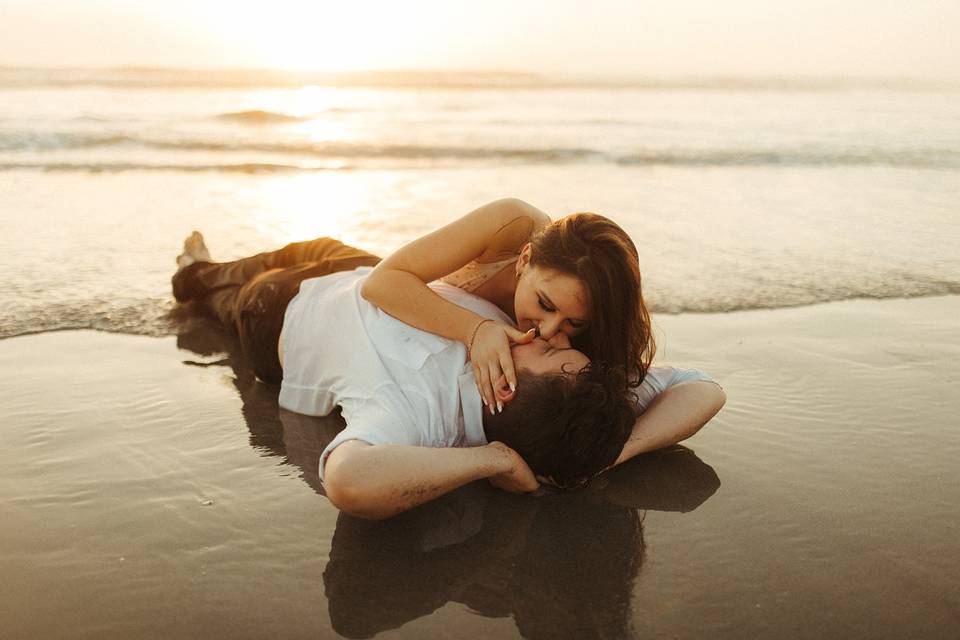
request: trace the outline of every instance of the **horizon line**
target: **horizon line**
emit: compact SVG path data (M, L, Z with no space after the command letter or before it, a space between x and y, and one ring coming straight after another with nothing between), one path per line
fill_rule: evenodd
M293 75L351 76L377 74L416 75L467 75L512 76L535 78L650 80L660 81L672 78L679 80L780 80L785 79L808 80L869 81L873 80L892 81L960 81L960 75L935 75L873 74L830 72L783 72L779 73L757 72L601 72L518 69L474 68L410 68L394 67L336 70L319 68L302 69L262 66L215 67L207 66L160 65L131 64L127 65L93 66L13 64L0 62L0 70L75 71L161 72L168 71L203 73L271 73Z

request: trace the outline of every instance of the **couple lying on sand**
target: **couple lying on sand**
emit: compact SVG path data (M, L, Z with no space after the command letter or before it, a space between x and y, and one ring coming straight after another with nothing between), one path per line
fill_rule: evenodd
M723 390L701 371L650 366L655 349L649 316L642 298L638 254L628 235L612 221L595 214L574 214L552 223L545 213L518 199L504 199L482 206L456 221L401 248L384 260L329 238L291 244L279 250L228 263L213 263L201 236L196 232L185 241L172 286L179 302L193 301L235 330L261 381L280 385L279 405L299 413L324 416L340 406L347 426L322 452L319 473L330 501L341 510L363 517L387 518L482 477L508 492L534 492L542 481L562 487L581 486L602 471L641 453L670 445L691 436L725 404Z

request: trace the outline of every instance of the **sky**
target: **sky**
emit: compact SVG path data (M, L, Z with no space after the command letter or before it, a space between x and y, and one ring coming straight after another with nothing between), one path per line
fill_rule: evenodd
M661 76L665 75L812 76L960 78L960 0L660 0L473 0L259 0L0 0L0 66L91 67L144 66L207 68L276 68L298 70L345 71L384 69L439 70L498 70L587 75Z

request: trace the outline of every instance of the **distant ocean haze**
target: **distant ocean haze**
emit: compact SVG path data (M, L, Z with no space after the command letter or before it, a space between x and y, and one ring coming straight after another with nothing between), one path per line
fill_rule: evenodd
M513 195L528 200L555 217L583 209L604 213L621 223L638 242L646 295L656 311L671 313L781 307L860 297L882 298L960 293L960 88L928 83L806 80L588 81L510 74L375 74L329 77L243 72L180 74L158 70L92 71L0 69L0 242L4 299L0 309L0 337L65 328L89 328L160 335L170 332L168 280L181 239L195 227L206 233L215 257L236 257L314 235L334 235L383 254L493 198Z

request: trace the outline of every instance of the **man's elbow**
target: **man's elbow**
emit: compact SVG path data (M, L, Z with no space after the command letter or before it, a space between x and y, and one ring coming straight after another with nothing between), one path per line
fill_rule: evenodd
M725 404L726 400L726 393L716 382L701 381L693 384L699 385L698 394L698 399L696 403L698 415L690 426L689 430L680 440L684 440L696 434L713 419Z
M360 488L334 475L325 479L324 486L327 498L339 510L350 515L367 519L386 519L391 514L377 508L370 499L367 493Z
M377 498L377 492L372 491L361 479L357 478L352 465L349 460L338 464L327 466L324 479L324 487L327 498L339 510L356 517L375 520L385 519L395 514L393 510L385 508L379 502Z
M725 392L720 385L712 382L704 382L707 386L707 397L704 406L704 415L702 423L698 429L706 425L722 408L725 405L727 397Z
M330 502L338 509L347 513L351 513L362 504L362 496L344 479L338 474L327 472L324 482L324 487L325 493Z
M723 388L718 383L713 385L714 408L711 417L712 417L722 409L726 402L727 396Z

